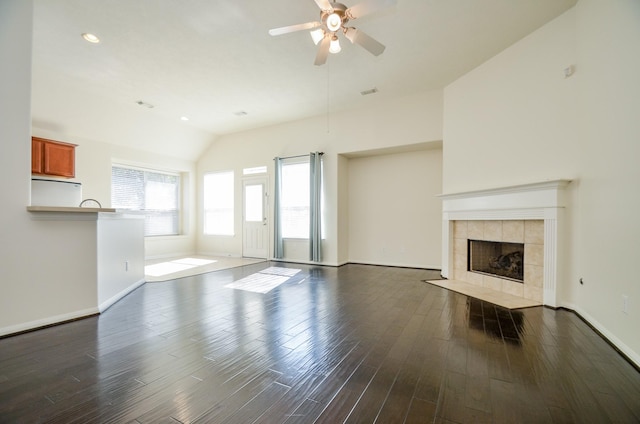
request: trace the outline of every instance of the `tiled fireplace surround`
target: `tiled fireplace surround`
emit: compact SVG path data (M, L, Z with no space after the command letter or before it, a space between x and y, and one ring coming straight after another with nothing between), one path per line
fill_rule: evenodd
M467 282L494 290L539 302L543 301L544 228L544 220L472 220L466 221L458 220L453 222L453 279ZM524 243L524 283L516 282L508 279L467 271L468 245L468 239L502 242Z
M442 276L449 279L461 281L517 296L541 302L552 307L557 307L557 287L561 264L558 259L563 242L561 238L566 200L565 189L570 180L554 180L545 182L469 192L442 195L443 205L443 259ZM497 277L488 276L467 271L467 239L525 243L524 264L524 284Z

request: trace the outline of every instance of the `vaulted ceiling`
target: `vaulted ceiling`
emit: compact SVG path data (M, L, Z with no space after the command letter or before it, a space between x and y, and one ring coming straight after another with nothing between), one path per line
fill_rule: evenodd
M79 109L103 117L92 120L96 133L113 125L137 126L135 116L152 116L155 122L173 122L199 134L220 135L325 114L328 107L335 110L366 105L373 98L380 100L443 87L573 6L577 0L397 0L397 4L356 20L352 24L387 46L384 54L376 56L342 38L342 52L330 55L325 66L313 66L317 48L306 30L272 38L267 32L271 28L318 20L319 8L312 0L34 0L33 74L34 125L71 134L84 134L88 130L80 128ZM102 41L91 45L80 36L85 32L95 33ZM377 87L377 94L363 96L360 92ZM138 100L151 104L153 108L137 105ZM359 1L343 0L348 7ZM129 122L124 115L135 117Z

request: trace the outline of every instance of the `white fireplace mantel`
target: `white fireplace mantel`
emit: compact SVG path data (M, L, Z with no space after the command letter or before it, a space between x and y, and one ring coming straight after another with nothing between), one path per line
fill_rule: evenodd
M453 221L490 220L544 220L544 285L543 304L553 307L557 307L557 284L560 266L558 258L563 242L560 237L564 216L563 210L567 205L565 188L570 184L572 180L551 180L537 183L439 195L443 202L443 253L442 276L448 278L453 265Z

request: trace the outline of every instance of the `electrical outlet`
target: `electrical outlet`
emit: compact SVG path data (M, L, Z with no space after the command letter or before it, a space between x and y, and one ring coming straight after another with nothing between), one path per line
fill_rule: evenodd
M628 314L628 306L629 300L627 295L623 295L622 297L623 301L622 310L623 313Z

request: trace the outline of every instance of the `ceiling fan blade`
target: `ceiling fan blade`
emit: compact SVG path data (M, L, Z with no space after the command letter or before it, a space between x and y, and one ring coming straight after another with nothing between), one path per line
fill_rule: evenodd
M331 11L334 9L333 8L330 3L329 0L314 0L315 2L321 10L326 11Z
M377 56L383 53L386 47L373 38L362 31L355 28L350 27L345 29L344 33L346 38L348 39L353 43L359 45L374 55Z
M365 0L347 9L345 13L351 20L359 18L377 11L378 10L383 8L392 6L396 4L396 0Z
M329 49L331 40L331 36L327 34L320 43L319 47L314 64L314 65L319 66L325 64L329 53Z
M271 29L268 31L271 36L275 36L289 33L303 30L312 29L316 28L322 25L320 22L310 22L306 23Z

